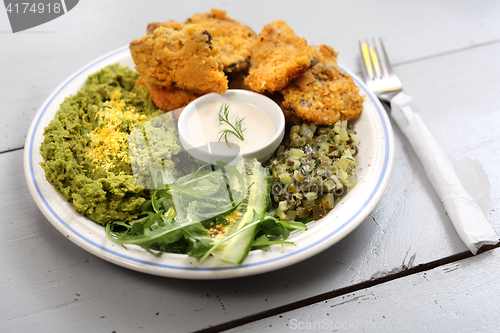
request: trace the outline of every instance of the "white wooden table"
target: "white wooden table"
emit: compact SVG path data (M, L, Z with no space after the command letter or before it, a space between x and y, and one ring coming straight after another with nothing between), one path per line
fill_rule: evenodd
M392 178L382 199L366 220L346 238L327 250L299 264L280 270L251 277L219 281L194 281L157 277L125 269L95 257L67 240L41 214L29 194L23 171L23 146L27 131L37 109L56 86L84 64L143 35L148 22L172 19L182 21L194 13L217 8L228 10L228 15L259 31L264 25L277 19L286 20L298 35L306 38L310 44L329 44L339 52L339 62L359 74L358 39L382 36L394 67L405 86L405 92L413 97L412 108L419 113L446 150L456 158L473 157L481 161L490 179L493 209L488 218L496 232L500 235L500 131L500 1L260 1L130 1L82 1L63 17L24 32L12 35L5 10L0 9L0 220L0 332L213 332L222 330L284 332L299 330L373 332L397 330L408 332L500 332L500 248L490 248L473 257L461 242L409 144L395 126L396 158Z

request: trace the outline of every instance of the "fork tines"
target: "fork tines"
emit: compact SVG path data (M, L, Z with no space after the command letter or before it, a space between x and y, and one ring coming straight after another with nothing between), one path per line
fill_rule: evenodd
M392 70L385 48L381 39L379 39L380 44L382 52L381 54L384 59L379 59L379 54L376 43L373 38L371 42L367 40L363 42L361 41L359 42L362 56L362 69L365 81L386 78L392 75Z
M402 85L400 80L393 72L384 46L381 39L379 41L380 48L382 52L378 52L378 46L375 40L370 41L361 41L359 42L361 53L361 65L363 74L367 87L378 96L378 99L389 102L398 92L402 91Z

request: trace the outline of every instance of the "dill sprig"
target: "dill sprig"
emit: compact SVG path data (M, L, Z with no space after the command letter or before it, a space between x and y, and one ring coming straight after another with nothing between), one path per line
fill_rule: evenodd
M219 127L224 123L228 124L232 129L226 129L219 131L220 135L219 139L219 143L223 137L228 145L229 147L228 134L232 134L240 140L244 141L243 133L245 129L242 127L244 118L237 118L234 125L230 123L229 118L229 105L225 103L221 105L219 112Z

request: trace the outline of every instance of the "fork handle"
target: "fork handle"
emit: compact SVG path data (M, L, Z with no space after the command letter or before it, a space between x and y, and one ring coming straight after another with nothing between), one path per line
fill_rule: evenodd
M430 181L442 202L448 215L461 239L474 255L482 245L493 245L498 243L498 237L478 204L464 187L449 157L430 132L418 113L413 112L409 105L411 97L401 92L391 100L391 115L407 138L420 161Z

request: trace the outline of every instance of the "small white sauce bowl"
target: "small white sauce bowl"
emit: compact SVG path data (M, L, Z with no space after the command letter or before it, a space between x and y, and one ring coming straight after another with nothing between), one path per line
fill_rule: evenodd
M178 127L180 140L182 147L195 158L205 163L215 164L216 161L222 161L229 163L237 157L241 157L249 159L255 158L261 162L268 160L276 150L282 141L284 136L285 120L283 113L278 104L271 99L263 95L246 90L230 89L223 94L211 93L198 98L190 103L183 109L178 122ZM228 147L225 141L214 143L210 143L210 148L206 145L201 147L193 142L188 135L188 128L191 117L197 112L197 108L207 103L217 102L230 104L231 100L236 100L254 105L266 113L274 123L275 133L269 141L263 145L255 149L243 152ZM251 140L250 137L245 139Z

